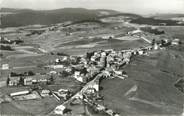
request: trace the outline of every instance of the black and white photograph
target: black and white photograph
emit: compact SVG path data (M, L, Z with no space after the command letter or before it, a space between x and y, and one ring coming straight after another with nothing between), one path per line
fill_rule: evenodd
M184 116L184 0L0 0L0 116Z

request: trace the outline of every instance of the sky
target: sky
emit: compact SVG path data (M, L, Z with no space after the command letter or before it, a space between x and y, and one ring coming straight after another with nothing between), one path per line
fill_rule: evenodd
M91 9L110 9L117 10L123 12L135 13L140 14L145 14L164 13L180 13L184 14L184 0L0 0L0 7L17 8L26 8L40 10L46 10L64 8L69 8L67 7L74 8L79 8L79 7Z

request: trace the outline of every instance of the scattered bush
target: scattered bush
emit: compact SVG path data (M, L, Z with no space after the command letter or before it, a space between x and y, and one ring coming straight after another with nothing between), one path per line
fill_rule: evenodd
M31 71L28 71L28 75L31 76L35 75L35 73Z
M63 77L67 77L71 75L72 74L66 71L62 71L61 73Z
M17 40L13 40L12 43L14 43L19 44L24 42L24 41L19 39Z
M0 57L3 57L3 55L4 54L0 53Z

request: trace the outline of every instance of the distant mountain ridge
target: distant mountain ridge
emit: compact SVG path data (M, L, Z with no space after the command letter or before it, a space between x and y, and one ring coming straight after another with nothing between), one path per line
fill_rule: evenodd
M1 19L1 23L0 27L4 28L5 27L13 27L29 25L37 24L46 25L58 23L61 23L67 21L73 21L90 20L94 20L99 17L101 16L108 15L114 15L119 13L119 12L111 10L106 10L102 9L96 10L90 10L82 8L67 8L52 10L40 10L22 9L16 9L6 8L2 8L0 11L1 13L5 12L12 13L10 14L2 15Z
M1 7L0 12L7 12L18 13L30 11L41 11L50 12L54 12L68 10L87 10L89 9L81 8L63 8L59 9L47 10L38 10L28 9L24 9L10 8L2 8ZM114 10L104 9L95 9L90 11L104 11L112 13L110 14L116 14L121 12L119 12Z
M122 13L114 10L102 9L93 9L93 10L82 8L67 8L51 10L41 10L23 9L18 9L6 8L2 8L1 10L0 8L0 13L7 12L7 14L1 16L1 23L0 27L2 28L9 27L14 27L30 25L39 24L43 25L47 25L65 22L66 21L70 21L74 22L91 20L91 21L100 19L98 18L109 17L114 17L122 15L133 17L140 17L139 15L128 13Z
M18 13L30 11L34 11L30 9L22 9L8 8L2 8L1 7L0 12L5 12Z
M184 24L179 24L177 20L170 20L170 18L173 17L179 16L180 17L184 16L184 14L163 14L153 15L149 17L144 17L136 14L128 13L124 13L113 10L101 9L97 9L93 10L82 8L66 8L51 10L41 10L23 9L1 8L0 10L1 15L1 23L0 28L13 27L23 26L30 25L34 25L38 24L43 25L49 25L58 23L62 23L68 21L74 22L89 21L98 21L99 18L114 17L123 16L130 17L131 21L129 22L139 24L153 25L157 25L164 24L167 26L177 26L179 25L184 26ZM169 18L165 18L167 17L171 17Z

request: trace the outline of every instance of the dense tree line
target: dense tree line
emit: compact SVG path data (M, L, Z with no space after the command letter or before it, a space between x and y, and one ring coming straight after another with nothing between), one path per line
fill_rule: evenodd
M148 32L152 34L159 35L166 33L162 30L157 29L153 29L150 27L144 27L140 29L143 31Z
M36 74L34 72L30 71L22 73L11 72L10 75L10 76L14 77L12 76L34 76Z
M14 50L10 47L12 46L4 45L0 45L0 50L7 50L12 51Z
M159 25L172 26L180 26L178 25L184 26L184 24L178 24L178 21L170 20L164 20L160 19L148 18L141 17L134 19L129 22L139 24L155 25Z

